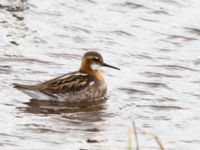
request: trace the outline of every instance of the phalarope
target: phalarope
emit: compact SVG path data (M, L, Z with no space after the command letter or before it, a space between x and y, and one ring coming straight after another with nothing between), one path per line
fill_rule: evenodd
M31 98L41 100L57 100L64 101L72 103L75 102L75 103L80 102L91 102L95 101L104 100L106 97L107 88L103 75L99 70L99 67L103 66L105 67L109 67L114 69L121 70L118 68L104 63L102 56L97 52L91 51L85 53L82 59L81 66L79 70L78 71L62 75L62 76L55 78L45 82L34 85L27 85L14 83L14 87L18 89L31 97Z

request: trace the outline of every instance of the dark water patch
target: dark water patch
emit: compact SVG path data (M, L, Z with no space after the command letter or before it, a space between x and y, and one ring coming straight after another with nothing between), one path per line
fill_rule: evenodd
M123 100L127 102L126 104L120 105L119 109L123 111L125 109L131 109L135 107L135 102L141 100L137 97L133 96L130 96L132 97L126 100Z
M180 39L186 42L188 41L199 40L197 38L189 37L178 35L168 35L168 39L176 39L174 40L179 39Z
M132 56L136 58L142 59L146 59L153 60L153 57L149 56L151 54L145 53L141 54L130 54L130 56Z
M63 34L54 34L54 36L61 38L67 38L65 39L71 38L71 36Z
M166 61L173 60L171 58L167 57L156 57L157 60L168 60Z
M72 132L79 131L83 131L80 129L74 129L73 127L69 128L71 127L57 127L47 124L42 123L40 124L41 123L36 124L32 123L27 124L25 123L21 123L17 124L17 127L24 131L32 132L38 134L52 134L56 135L61 134L66 134L70 132L68 131L74 131ZM54 141L55 144L60 144L60 142L58 141ZM47 119L44 117L48 117L46 116L41 116L40 114L40 117L43 117L45 121ZM28 137L26 138L30 138L32 137ZM37 139L37 137L34 138Z
M186 71L184 70L192 71L196 71L194 72L199 71L188 67L187 67L179 65L155 65L157 66L152 66L155 67L164 68L168 70L174 70L175 71L179 70Z
M48 53L47 55L54 58L63 58L67 60L75 59L76 60L80 60L81 59L81 55L76 54L72 54L60 53Z
M173 0L161 0L162 3L163 2L167 4L174 5L182 6L182 4L177 1ZM160 0L158 0L159 2L160 2Z
M171 16L171 14L168 14L170 13L164 10L155 10L151 12L151 13L159 15L164 15Z
M126 7L132 9L145 8L145 6L144 5L132 2L128 1L130 2L121 3L120 7L121 6Z
M166 39L160 39L158 40L165 43L169 43L172 44L177 47L180 47L184 44L181 42L176 41L178 42L174 41L173 41L169 39L168 40Z
M125 31L120 30L116 31L113 31L109 33L113 33L120 36L134 36L132 34Z
M87 139L87 143L99 143L101 142L95 139Z
M5 74L10 74L11 72L11 66L7 65L0 65L0 73Z
M69 30L69 31L78 32L82 32L88 34L92 32L88 29L81 27L83 26L78 26L72 25L74 26L63 26L63 28Z
M44 133L42 134L49 133L58 133L62 134L66 132L62 131L56 130L46 127L42 127L32 128L28 127L28 128L26 126L26 131L27 129L29 130L33 130L31 131L42 133L40 134Z
M9 22L4 20L2 21L0 21L1 24L5 24Z
M119 46L121 45L111 40L102 39L97 42L99 42L103 43L107 45L112 45L110 46L119 45Z
M159 40L161 41L170 42L176 44L180 44L182 43L178 43L172 40L179 40L180 41L181 40L183 42L188 42L198 40L197 38L191 37L180 35L171 34L160 32L156 32L154 33L159 33L157 34L168 36L165 38Z
M22 130L25 131L29 131L42 134L63 134L68 132L66 131L73 130L72 128L64 128L64 127L60 129L61 128L54 128L53 126L45 124L41 124L37 123L39 124L30 123L28 124L24 123L20 123L16 125ZM39 116L42 117L47 117L45 116Z
M170 89L166 84L157 82L133 82L140 85L142 85L153 88L163 88Z
M200 65L200 59L197 59L192 62L196 65Z
M176 50L165 48L161 48L163 49L157 49L161 52L165 52L170 53L168 52L176 51Z
M63 15L61 14L59 13L61 12L55 11L47 11L49 12L45 11L41 12L43 11L37 11L37 12L33 10L31 10L33 14L34 13L40 15L46 16L50 16L59 17ZM52 21L53 21L53 20L52 19Z
M81 59L81 55L73 54L59 53L60 54L56 53L48 53L48 55L52 57L57 58L61 57L67 59L73 59L80 60Z
M140 17L139 19L144 21L151 22L161 22L158 20L146 18L142 18Z
M42 74L46 75L48 73L45 71L41 71L33 70L29 70L32 74L36 74L41 75ZM30 81L29 79L28 81ZM27 81L27 80L26 79L26 81Z
M198 36L200 36L200 28L195 28L185 27L185 29L189 32Z
M200 80L195 80L190 83L200 83Z
M26 137L22 135L17 135L17 134L6 134L6 133L0 133L0 137L4 137L4 139L8 139L4 141L8 141L6 142L7 144L9 143L16 146L16 144L11 141L12 138L19 138L20 140L23 140L29 137ZM9 140L10 139L10 140ZM8 143L7 142L8 142Z
M41 44L47 44L47 41L43 39L38 37L34 37L33 40L34 43Z
M19 45L16 41L10 41L10 43L16 46L20 46Z
M151 126L149 124L145 123L141 126L144 128L151 128Z
M159 98L156 100L163 102L174 102L179 101L177 99L165 97L161 97L163 98Z
M187 108L183 108L178 106L172 106L158 105L136 105L136 107L147 107L152 108L158 110L180 110L185 109Z
M145 91L135 89L131 88L118 88L118 90L126 92L128 94L139 94L150 95L154 95L152 93Z
M61 114L62 118L66 119L68 122L80 124L86 122L100 122L105 121L105 118L103 117L107 117L109 116L104 116L104 114L98 111L94 112L87 112L79 113L69 114L65 113Z
M87 2L93 4L97 4L99 2L92 0L79 0L77 1L82 1L83 3Z
M23 19L25 18L16 14L12 14L12 16L18 20L19 21L25 20Z
M117 12L123 14L127 13L127 11L121 9L121 7L117 8L119 9L114 8L116 9L110 8L107 9L108 11L116 13ZM118 6L118 5L117 4L117 6Z
M161 73L151 72L142 72L144 73L139 73L142 75L153 78L183 78L179 75L173 75Z
M31 58L24 57L20 56L19 58L19 56L15 57L16 56L12 57L14 56L11 56L7 57L6 58L4 57L0 58L0 62L4 63L13 62L20 62L24 63L24 62L32 64L35 63L47 65L62 65L60 64L56 64L58 63L43 60Z
M198 98L199 99L200 98L200 94L189 93L185 92L184 94L190 95Z
M1 103L1 104L6 106L11 107L15 106L15 104L5 103Z
M13 143L13 141L11 140L4 140L6 141L1 141L0 144L0 146L4 147L5 145L5 147L8 146L12 146L16 148L18 145Z
M166 116L156 116L155 115L154 120L162 120L163 122L163 120L167 121L171 120L170 117Z
M182 142L187 143L191 143L189 144L195 143L199 144L200 142L200 140L179 140Z

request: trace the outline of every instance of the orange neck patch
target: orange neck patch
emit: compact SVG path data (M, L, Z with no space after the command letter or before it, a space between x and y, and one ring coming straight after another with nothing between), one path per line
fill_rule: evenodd
M103 75L100 71L96 70L95 71L91 69L86 59L83 58L81 66L81 70L83 70L83 71L88 73L92 75L99 80L103 80L104 79Z
M98 80L103 80L104 79L103 74L99 71L93 71L91 72L87 72L89 73L96 77Z

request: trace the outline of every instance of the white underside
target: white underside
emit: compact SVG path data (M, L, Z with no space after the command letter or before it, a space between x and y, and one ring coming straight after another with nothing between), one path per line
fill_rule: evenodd
M34 99L43 100L53 100L51 101L56 100L63 101L65 100L58 97L57 99L57 97L53 97L45 94L39 91L25 90L24 88L23 90L19 90L21 91L30 97Z

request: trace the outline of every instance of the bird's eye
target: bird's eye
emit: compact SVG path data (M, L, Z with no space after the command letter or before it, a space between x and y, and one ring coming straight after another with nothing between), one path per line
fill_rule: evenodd
M97 57L93 57L94 62L95 61L99 61L99 58Z

